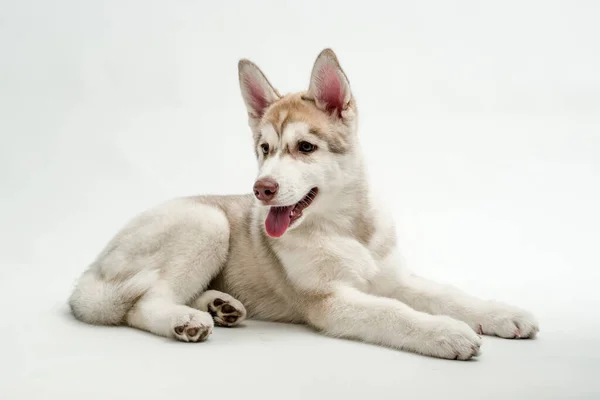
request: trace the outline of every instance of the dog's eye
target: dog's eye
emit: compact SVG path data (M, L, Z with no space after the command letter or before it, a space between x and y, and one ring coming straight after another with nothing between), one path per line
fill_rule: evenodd
M299 148L300 152L305 153L310 153L315 151L316 150L316 146L306 141L301 141L299 144Z
M263 143L261 146L263 154L266 155L269 153L269 145L267 143Z

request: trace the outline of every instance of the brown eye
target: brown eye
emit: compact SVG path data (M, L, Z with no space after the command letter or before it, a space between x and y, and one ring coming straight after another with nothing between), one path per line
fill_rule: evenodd
M266 155L269 153L269 145L267 143L263 143L261 146L263 154Z
M303 153L311 153L315 151L316 150L316 146L310 143L305 141L301 141L299 144L299 151Z

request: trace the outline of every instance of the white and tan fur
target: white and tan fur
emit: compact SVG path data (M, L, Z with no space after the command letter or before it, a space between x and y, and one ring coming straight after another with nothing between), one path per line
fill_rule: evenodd
M280 184L275 198L266 203L251 196L204 196L174 199L136 217L116 235L80 279L69 301L73 314L80 320L94 324L125 324L163 336L191 342L203 341L211 334L214 324L234 327L248 317L265 320L308 324L327 335L355 339L436 357L465 360L478 355L481 341L478 333L510 338L533 338L539 328L531 313L508 305L474 298L454 288L431 282L413 274L404 267L396 249L395 228L385 210L372 198L361 154L357 132L357 109L348 81L332 51L327 48L317 57L307 92L281 96L253 63L243 59L239 64L240 87L247 108L259 167L258 180L268 177ZM298 202L315 186L319 191L314 201L280 238L269 237L265 229L265 221L270 205L289 205ZM301 141L309 141L317 149L306 154L298 150Z

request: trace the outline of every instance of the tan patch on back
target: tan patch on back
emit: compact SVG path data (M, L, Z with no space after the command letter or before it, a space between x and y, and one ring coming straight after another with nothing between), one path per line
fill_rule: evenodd
M349 142L339 128L338 130L325 113L317 109L313 101L303 99L304 93L296 93L287 95L272 105L265 114L263 121L272 125L279 137L283 134L286 126L291 122L305 122L310 128L311 132L323 140L327 142L329 150L334 153L342 154L348 151L350 146Z

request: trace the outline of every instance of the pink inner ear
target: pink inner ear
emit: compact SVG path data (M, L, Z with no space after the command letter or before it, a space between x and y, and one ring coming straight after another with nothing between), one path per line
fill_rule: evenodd
M255 112L255 117L261 117L268 106L268 101L267 101L265 92L263 88L260 83L255 80L250 76L246 75L244 80L249 98L250 105Z
M324 103L325 103L327 111L332 113L335 111L340 116L344 106L344 99L345 95L341 80L335 67L331 65L324 65L319 72L319 86L318 84L319 100Z

